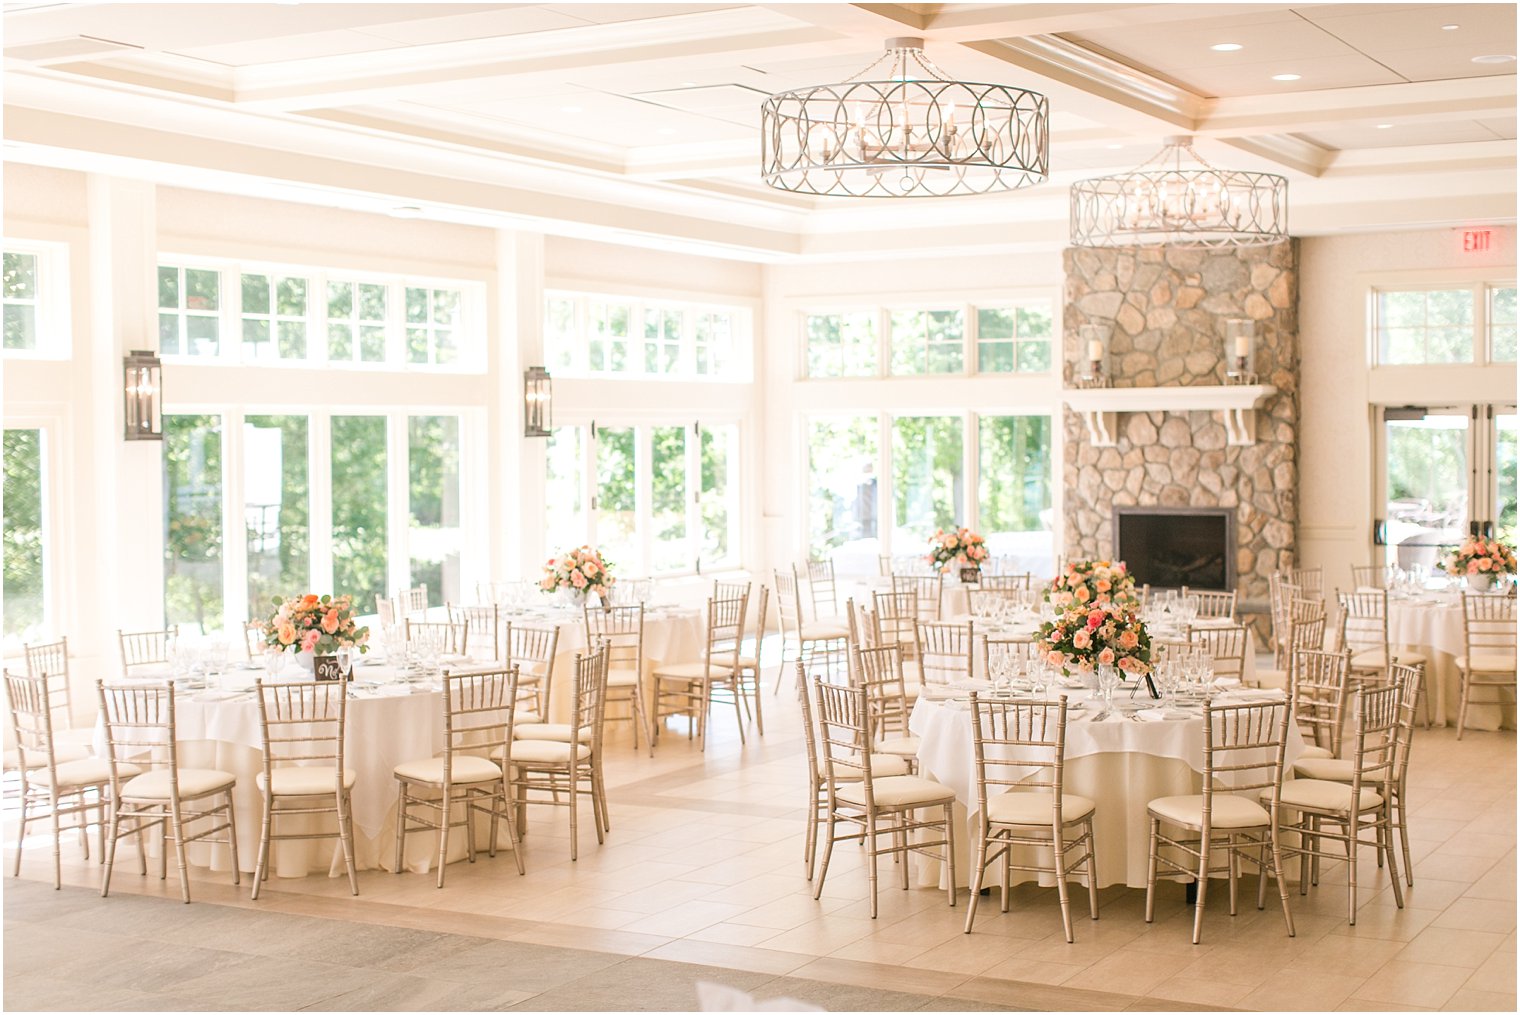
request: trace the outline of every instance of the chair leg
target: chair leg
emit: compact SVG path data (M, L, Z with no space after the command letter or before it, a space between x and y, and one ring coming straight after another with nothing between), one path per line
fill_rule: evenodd
M955 904L957 891L956 884L954 837L954 818L952 804L944 805L945 848L947 875L947 889L949 897L948 903L952 909ZM908 859L908 854L904 855L905 866Z
M585 777L592 799L594 826L599 844L605 844L605 834L604 829L607 825L604 809L604 798L600 776L600 768L593 762L587 764Z
M235 811L232 788L229 788L226 792L226 800L229 848L233 877L234 886L240 885L241 874L238 853Z
M1387 867L1397 907L1402 909L1404 905L1403 893L1396 854L1393 847L1393 830L1391 824L1391 807L1385 800L1381 817L1382 827L1382 850L1386 855Z
M866 831L863 841L866 847L866 858L870 904L870 916L874 921L878 916L878 892L877 833L874 816L868 813L865 826Z
M13 866L12 877L19 877L23 853L23 846L28 818L27 814L28 804L28 789L25 783L25 771L20 774L23 781L21 792L19 826L16 849L16 853Z
M758 735L764 736L764 727L761 686L763 678L758 662L758 653L759 647L757 642L757 663L753 676L753 713Z
M406 783L398 779L398 789L396 823L396 836L393 873L399 874L403 871L405 840L405 832L407 820L407 802Z
M571 860L575 861L578 857L578 781L575 777L574 764L573 759L567 766L566 770L569 775L569 787L568 791L569 807L569 821L571 844Z
M813 792L813 799L809 805L806 824L804 848L805 852L804 860L805 864L806 880L811 881L814 875L817 847L819 819L818 815L819 807L818 797L819 789L815 786Z
M1154 922L1154 899L1157 871L1159 820L1153 817L1150 820L1145 918L1145 922L1150 923Z
M1461 740L1465 730L1465 720L1469 702L1471 686L1471 673L1463 671L1460 678L1461 686L1460 701L1457 724L1457 741Z
M1091 815L1086 822L1087 850L1085 866L1091 918L1093 920L1099 919L1099 912L1095 866L1095 835Z
M1269 830L1271 846L1272 874L1277 884L1287 930L1290 937L1297 936L1290 908L1289 897L1284 871L1280 831L1277 827Z
M1358 883L1358 852L1356 834L1358 826L1358 817L1353 811L1348 816L1345 831L1348 837L1347 848L1348 890L1348 924L1353 927L1356 922Z
M55 875L55 890L61 890L61 838L62 828L58 812L59 802L56 790L51 794L51 822L53 830L53 852Z
M452 802L450 791L452 787L446 783L442 789L442 794L440 802L439 838L436 887L440 889L444 886L447 853L450 834Z
M1229 910L1232 917L1238 915L1238 899L1239 859L1236 847L1236 838L1233 833L1228 836L1226 845L1228 866L1229 892Z
M828 822L823 859L818 871L814 900L820 899L830 861L835 840L836 818L831 807L828 817Z
M350 794L346 790L339 795L339 832L352 896L357 896L359 893L353 843L352 806Z
M171 796L171 807L172 827L178 872L182 889L183 900L187 905L191 901L189 884L187 856L182 814L179 799Z
M1407 884L1412 887L1414 883L1412 869L1412 864L1407 827L1407 819L1402 790L1395 790L1393 802L1397 811L1397 817L1396 828L1403 857L1405 875Z
M264 796L264 804L260 840L251 892L251 899L256 901L259 897L262 883L268 876L268 865L271 846L272 822L272 796L267 790Z
M1074 938L1070 908L1069 888L1064 867L1064 842L1061 829L1057 826L1053 831L1052 845L1057 892L1061 910L1063 929L1067 943L1074 943Z
M1201 942L1201 930L1206 901L1210 852L1210 828L1203 828L1201 832L1199 851L1199 870L1192 941L1195 945Z
M974 861L974 873L970 889L967 917L963 933L971 933L978 905L981 890L983 886L987 861L987 842L988 828L984 817L978 816L979 829L977 853Z
M116 849L120 834L120 805L116 804L111 808L110 826L106 848L104 854L104 867L102 877L101 895L103 898L108 896Z

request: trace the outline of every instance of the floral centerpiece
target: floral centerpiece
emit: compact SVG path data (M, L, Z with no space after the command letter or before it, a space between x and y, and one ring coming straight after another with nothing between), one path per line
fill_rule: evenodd
M585 545L565 552L545 563L543 577L539 583L540 590L549 595L563 589L582 599L589 593L596 592L605 603L616 580L611 572L611 565L593 548Z
M280 652L292 648L299 653L309 653L315 659L333 655L342 647L357 648L361 654L368 651L369 628L356 625L351 596L309 595L287 599L276 596L271 600L275 610L262 624L261 634L270 651Z
M943 573L957 567L964 569L979 569L982 563L988 559L989 554L982 536L963 526L950 531L939 530L930 538L930 548L927 559L936 571Z
M1100 665L1115 665L1124 679L1142 676L1150 672L1151 640L1134 601L1107 599L1102 602L1065 608L1055 619L1042 624L1039 644L1049 665L1061 667L1068 675L1075 671L1090 672Z
M1102 560L1084 560L1073 562L1051 582L1044 595L1046 601L1059 608L1064 608L1117 601L1138 605L1133 577L1128 573L1125 563Z
M1456 577L1466 577L1471 588L1483 590L1488 588L1495 576L1516 574L1517 564L1514 549L1497 540L1488 540L1481 537L1469 537L1452 555L1445 564L1447 572Z

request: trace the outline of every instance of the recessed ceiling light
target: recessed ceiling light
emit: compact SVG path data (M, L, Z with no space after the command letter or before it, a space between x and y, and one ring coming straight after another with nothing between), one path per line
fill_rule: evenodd
M1284 73L1278 74L1272 76L1272 80L1285 82L1301 80L1301 75L1292 73Z
M1461 27L1457 24L1445 24L1440 27L1444 31L1454 31L1459 29Z
M1210 48L1215 51L1222 52L1232 52L1241 50L1243 48L1242 44L1226 42L1212 45Z
M1512 54L1507 55L1501 54L1496 54L1492 55L1482 55L1473 57L1471 62L1478 64L1502 64L1516 61L1516 56Z
M667 136L676 134L678 132L673 128L659 128L656 133L658 134Z
M1124 147L1120 144L1108 144L1106 147L1110 150L1118 150Z
M1394 125L1391 123L1381 123L1376 125L1376 129L1382 130L1383 129L1391 129Z
M686 81L682 83L682 87L697 87L697 82L691 81Z
M412 219L420 217L423 211L420 206L410 205L394 206L387 212L391 217L403 219Z
M561 112L569 114L579 113L582 112L582 107L576 106L566 106L561 108Z

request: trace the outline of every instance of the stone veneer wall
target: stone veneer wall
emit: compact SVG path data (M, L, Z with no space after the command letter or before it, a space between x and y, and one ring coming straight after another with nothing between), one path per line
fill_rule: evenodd
M1294 563L1297 478L1297 245L1291 240L1272 246L1220 251L1196 251L1171 248L1067 249L1063 255L1065 273L1064 358L1068 386L1081 324L1113 322L1109 362L1116 387L1216 385L1224 383L1223 318L1244 317L1257 321L1255 367L1262 383L1274 385L1278 391L1258 412L1256 445L1229 447L1219 413L1157 410L1119 416L1116 447L1094 448L1078 413L1064 411L1065 557L1107 557L1113 554L1112 510L1116 506L1236 507L1237 585L1241 599L1265 610L1271 572Z

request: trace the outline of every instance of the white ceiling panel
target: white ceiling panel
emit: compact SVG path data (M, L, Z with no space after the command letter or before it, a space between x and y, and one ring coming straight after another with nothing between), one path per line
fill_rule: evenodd
M1301 56L1263 63L1251 63L1229 68L1190 69L1170 75L1182 85L1207 97L1228 97L1318 90L1398 83L1404 79L1376 61L1351 51L1341 56L1312 58ZM1275 81L1272 77L1279 73L1294 73L1301 76L1297 81Z
M560 10L553 10L537 5L512 5L501 9L444 17L434 17L404 23L369 26L362 29L365 33L411 45L423 45L516 35L582 26L591 22Z
M1496 138L1512 140L1517 138L1516 119L1512 117L1508 119L1486 119L1478 121L1483 127L1491 132Z
M398 48L401 44L372 34L349 30L334 31L290 36L277 39L257 39L179 49L173 51L181 55L233 67L255 66L275 61L319 58L387 50Z
M1512 55L1516 45L1512 39L1506 43L1502 41L1473 49L1411 50L1378 54L1378 60L1407 79L1413 81L1432 81L1456 78L1499 76L1515 76L1517 65L1513 61L1502 64L1477 64L1472 62L1472 56L1496 54L1502 52Z
M1388 52L1422 49L1452 49L1488 52L1513 52L1516 29L1516 6L1510 3L1487 4L1443 4L1387 11L1384 6L1325 9L1308 6L1300 9L1300 15L1359 50L1379 57ZM1459 29L1446 32L1441 26L1456 23Z
M584 22L603 24L645 20L737 8L746 5L738 4L673 4L572 3L568 4L545 5L544 10L573 17Z
M1351 125L1297 135L1303 139L1325 148L1339 150L1369 149L1459 143L1494 140L1494 133L1477 121L1451 121L1395 124L1387 129L1380 129L1374 124Z

